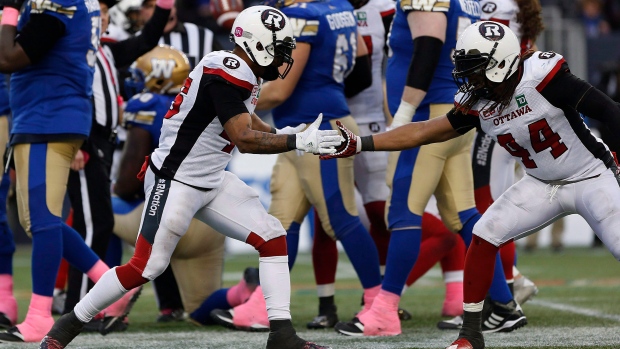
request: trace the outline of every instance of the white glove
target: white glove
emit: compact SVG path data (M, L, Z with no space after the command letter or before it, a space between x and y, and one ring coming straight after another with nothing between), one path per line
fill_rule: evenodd
M338 130L317 130L321 123L323 115L321 113L315 121L304 131L296 134L296 148L303 151L315 154L332 154L336 152L335 146L340 146L344 139L340 134Z
M295 127L287 126L281 129L276 129L276 134L295 134L302 131L306 126L305 122Z
M416 111L416 107L413 105L401 99L401 101L396 113L395 114L392 123L387 127L387 131L389 131L401 126L402 126L411 122L414 115Z

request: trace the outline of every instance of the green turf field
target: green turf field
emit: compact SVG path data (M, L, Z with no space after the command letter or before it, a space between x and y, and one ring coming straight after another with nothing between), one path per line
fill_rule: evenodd
M556 254L544 249L529 254L519 251L519 269L537 284L540 291L537 297L523 306L530 325L512 333L486 335L487 348L620 348L620 304L618 300L620 287L620 265L606 249L570 248ZM292 311L294 324L303 337L337 348L373 349L386 348L446 348L458 333L437 330L434 325L439 321L444 292L439 268L432 270L406 293L400 305L414 314L414 319L402 323L403 334L396 337L353 338L341 336L332 331L309 332L304 324L316 315L317 305L313 274L309 255L300 255L292 275ZM145 288L130 316L130 325L127 332L113 334L103 337L97 334L81 335L72 343L71 348L167 348L171 349L214 348L244 349L249 348L264 348L266 333L235 332L216 327L198 327L189 323L159 324L154 322L158 313L151 284ZM339 264L336 299L341 319L348 319L359 309L361 291L354 272L345 255L341 254ZM30 250L20 246L14 262L16 295L19 301L20 319L24 318L30 295ZM226 286L234 285L246 266L257 266L257 255L237 255L227 259L224 277ZM0 349L25 348L37 348L35 344L12 344L2 343Z

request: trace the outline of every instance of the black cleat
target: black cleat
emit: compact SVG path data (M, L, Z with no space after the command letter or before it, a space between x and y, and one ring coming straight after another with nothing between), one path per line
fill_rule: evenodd
M336 332L343 335L352 336L364 336L364 326L356 316L349 322L338 322L334 328Z
M40 343L39 349L61 349L66 347L74 338L80 334L85 324L78 319L73 310L71 312L60 317L55 323L52 328Z
M491 301L491 311L489 315L482 318L482 333L511 332L526 325L527 323L527 319L522 311L520 306L512 299L509 303L504 304L493 301Z
M297 336L290 320L273 320L269 323L271 328L268 339L266 349L331 349L331 347L319 345L315 343L307 341Z
M233 322L234 311L231 309L227 310L219 309L215 309L211 311L210 315L213 321L220 325L231 329L244 331L257 332L265 332L269 331L269 327L256 323L255 323L250 326L236 326Z
M443 330L460 330L462 327L463 321L463 317L459 316L447 320L443 320L437 323L437 325L438 329Z
M335 304L330 304L323 307L319 307L319 315L315 317L312 321L307 323L307 329L320 329L333 328L338 321L339 321L337 313L337 308Z
M128 327L128 319L127 317L140 296L144 286L139 286L139 288L134 292L129 301L125 309L123 314L119 316L105 316L99 325L99 333L104 336L112 332L120 332L125 331Z
M402 308L398 308L398 315L400 320L402 321L406 321L412 319L412 315L406 310Z
M0 333L0 342L25 342L23 335L22 335L17 327L13 326L5 331Z
M0 328L4 328L7 329L11 328L14 324L11 321L6 315L5 313L1 312L0 313Z
M172 322L181 321L185 320L185 314L184 309L180 308L178 309L165 309L161 311L160 310L160 315L157 317L156 322L161 323L165 323Z

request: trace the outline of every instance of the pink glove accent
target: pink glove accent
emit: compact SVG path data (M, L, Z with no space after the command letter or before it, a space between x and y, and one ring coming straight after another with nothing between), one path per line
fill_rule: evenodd
M19 14L19 10L16 9L11 7L5 7L3 10L2 15L2 19L0 23L0 25L6 25L17 26Z
M157 0L156 5L163 9L164 9L168 10L172 8L174 4L174 0Z

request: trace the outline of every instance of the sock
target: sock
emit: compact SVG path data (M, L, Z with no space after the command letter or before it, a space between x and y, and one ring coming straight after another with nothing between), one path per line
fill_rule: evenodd
M317 285L317 294L320 299L326 297L333 297L335 294L335 283L331 283L329 284Z
M99 281L99 280L103 275L106 272L110 269L105 263L100 260L96 260L98 261L86 272L86 274L89 278L91 280L95 283Z
M204 325L213 324L213 322L210 316L211 311L217 309L222 309L226 310L235 307L229 303L227 299L227 294L229 289L223 288L214 292L194 311L189 315L193 320Z
M422 230L417 228L392 230L385 274L382 284L382 289L395 294L400 295L408 277L417 260L420 249Z
M421 277L429 270L440 260L445 256L450 253L460 239L460 238L448 230L438 218L430 214L424 213L422 221L422 240L418 257L406 281L406 285L410 286Z
M357 315L358 317L362 315L370 309L375 298L379 293L381 290L381 285L380 285L373 287L365 289L364 288L363 299L363 308Z
M8 225L7 222L0 222L0 274L8 274L12 275L13 271L13 255L15 251L15 246L13 234ZM0 213L1 216L1 210Z
M32 256L31 260L32 286L33 294L48 297L52 297L55 283L60 263L61 257L63 253L63 246L62 233L60 227L50 227L46 230L33 232L32 237Z
M99 261L99 257L93 252L91 248L86 245L83 238L75 230L64 223L62 223L62 247L63 245L62 255L69 263L80 271L86 273Z
M492 300L505 304L511 301L513 297L511 292L506 281L506 277L504 275L502 263L499 252L496 256L493 278L491 286L489 290L489 295Z
M292 222L287 230L286 241L287 245L289 270L292 270L297 256L298 250L299 240L300 224L296 222Z
M288 256L274 256L272 257L259 257L259 271L262 291L264 295L269 320L291 320L290 309L290 296L291 292L290 283L290 276L288 266Z
M500 254L502 262L503 271L506 278L507 282L511 282L514 278L513 271L513 266L515 262L516 254L516 249L514 241L510 241L500 247Z
M377 250L372 239L357 216L357 222L350 227L351 228L339 233L337 237L343 246L345 251L359 278L363 288L370 288L381 284L381 277L379 269L379 263Z
M495 246L479 237L474 235L470 246L467 252L464 273L464 303L482 303L491 285L493 278L493 274L497 257L498 247ZM482 304L479 309L482 310Z
M385 267L387 259L387 255L391 232L387 229L385 221L385 201L377 201L375 202L371 202L364 205L370 224L369 232L378 250L379 260L380 266Z
M226 297L227 303L231 306L229 307L234 307L243 303L248 300L253 291L248 288L246 283L243 277L237 284L229 288L226 293Z
M0 312L5 314L5 315L13 324L17 322L18 311L18 307L13 291L13 278L11 274L0 274Z
M33 293L25 320L20 324L17 327L24 338L24 342L37 342L42 340L43 338L52 327L54 323L54 319L51 315L51 312L53 297L49 296L44 296Z
M117 235L112 234L109 241L104 263L110 268L115 267L121 265L122 261L122 256L123 252L122 241Z
M338 257L338 253L336 241L327 235L323 228L317 213L315 212L314 217L315 217L313 245L312 248L312 261L317 289L320 298L323 294L319 287L326 285L328 285L324 287L329 288L329 285L334 285L337 268Z
M84 298L75 306L74 311L79 320L86 323L93 319L96 315L123 297L128 291L121 284L116 272L116 266L115 268L108 270L99 280Z

